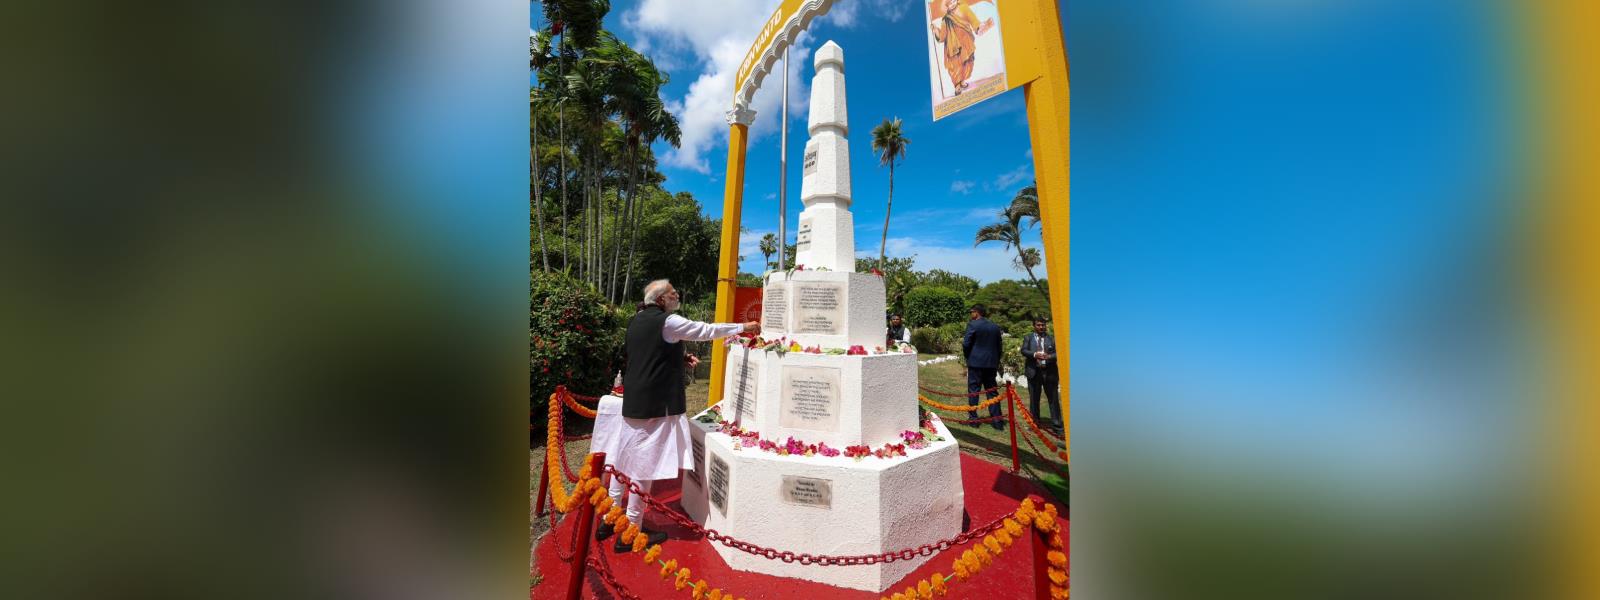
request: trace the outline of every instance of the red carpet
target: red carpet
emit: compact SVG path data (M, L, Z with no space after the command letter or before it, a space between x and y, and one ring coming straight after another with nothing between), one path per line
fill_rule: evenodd
M671 539L662 546L662 560L673 559L691 570L694 580L703 579L713 587L750 600L798 599L803 600L878 598L880 594L841 588L813 582L731 570L706 540L659 515L647 514L647 526L667 532ZM1025 496L1034 495L1036 502L1049 497L1033 482L1001 470L1000 466L962 454L961 459L968 527L980 526L1015 509ZM1032 546L1027 538L1018 540L977 576L964 583L951 578L949 598L1021 599L1034 597ZM590 555L598 557L631 595L646 599L689 597L688 590L674 590L671 581L659 577L659 565L645 566L641 553L616 554L611 551L612 539L590 545ZM570 553L575 519L565 519L542 539L533 557L544 580L530 591L531 600L552 600L564 598L569 565L557 553ZM979 539L937 555L882 595L890 595L937 572L950 574L952 561ZM587 574L582 598L618 598L593 569ZM656 496L677 509L680 492L675 482L657 482ZM1063 540L1069 546L1069 524L1063 521Z

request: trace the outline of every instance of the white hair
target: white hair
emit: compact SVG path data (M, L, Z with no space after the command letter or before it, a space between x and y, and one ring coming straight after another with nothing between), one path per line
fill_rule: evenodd
M672 288L669 279L659 279L649 282L644 289L644 303L648 305L654 305L662 295Z

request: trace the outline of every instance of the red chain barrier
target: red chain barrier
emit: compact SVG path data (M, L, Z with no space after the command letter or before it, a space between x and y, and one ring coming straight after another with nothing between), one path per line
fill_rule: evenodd
M781 551L738 540L702 526L686 516L671 509L649 494L644 492L630 478L607 465L604 470L626 485L630 494L638 494L650 507L663 514L680 526L702 535L707 539L744 552L789 563L798 562L803 565L845 566L894 562L898 560L910 560L918 556L930 556L987 535L1003 527L1004 520L1012 516L1015 512L1005 514L984 525L940 542L878 554L841 556L818 556L805 553L796 554L791 551Z
M960 397L969 398L975 398L981 395L992 395L997 394L999 390L999 386L973 393L951 393L938 391L919 385L919 389L924 392L940 396L956 398Z
M628 600L644 600L640 597L633 594L614 577L603 557L604 553L600 551L602 558L598 559L592 556L588 559L588 564L613 591L613 593L616 597Z
M567 394L573 399L585 402L592 403L597 402L601 398L598 396L586 396L571 392L570 388L567 388Z
M1050 466L1053 471L1054 471L1064 479L1070 480L1068 473L1060 468L1057 464L1049 459L1049 455L1039 451L1030 438L1024 435L1021 439L1039 456L1044 460L1042 461Z

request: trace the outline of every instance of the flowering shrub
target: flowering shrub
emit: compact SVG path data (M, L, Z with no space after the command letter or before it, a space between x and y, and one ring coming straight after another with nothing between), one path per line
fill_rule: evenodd
M565 384L574 393L586 396L599 396L611 388L623 331L621 318L605 304L604 299L581 282L559 274L536 272L531 273L529 304L529 365L530 403L536 413L558 385Z

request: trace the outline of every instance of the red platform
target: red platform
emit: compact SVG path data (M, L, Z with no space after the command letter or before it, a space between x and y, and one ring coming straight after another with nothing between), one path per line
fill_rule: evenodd
M663 516L646 513L647 527L669 533L670 540L662 546L662 560L676 559L681 567L690 568L694 580L703 579L711 586L749 600L786 599L811 600L836 599L870 599L898 592L936 572L950 575L952 561L979 539L935 556L883 594L840 588L816 582L731 570L703 536L676 525ZM1039 485L1005 471L1000 466L962 454L961 461L966 509L964 531L987 523L1014 510L1025 496L1054 503ZM964 583L951 578L948 598L1019 599L1034 598L1032 546L1025 537L1014 543L977 576ZM688 590L675 590L671 581L659 577L660 565L644 565L641 553L615 554L611 548L614 539L590 544L590 555L599 558L630 593L644 599L689 597ZM565 598L565 585L571 566L560 558L557 552L570 554L575 519L565 519L536 546L534 560L545 579L529 591L531 600L555 600ZM617 598L603 580L591 570L585 580L584 598ZM677 482L657 482L653 494L681 512ZM1063 541L1070 547L1068 522L1063 521ZM1068 512L1058 504L1061 514ZM815 566L820 569L837 567Z

